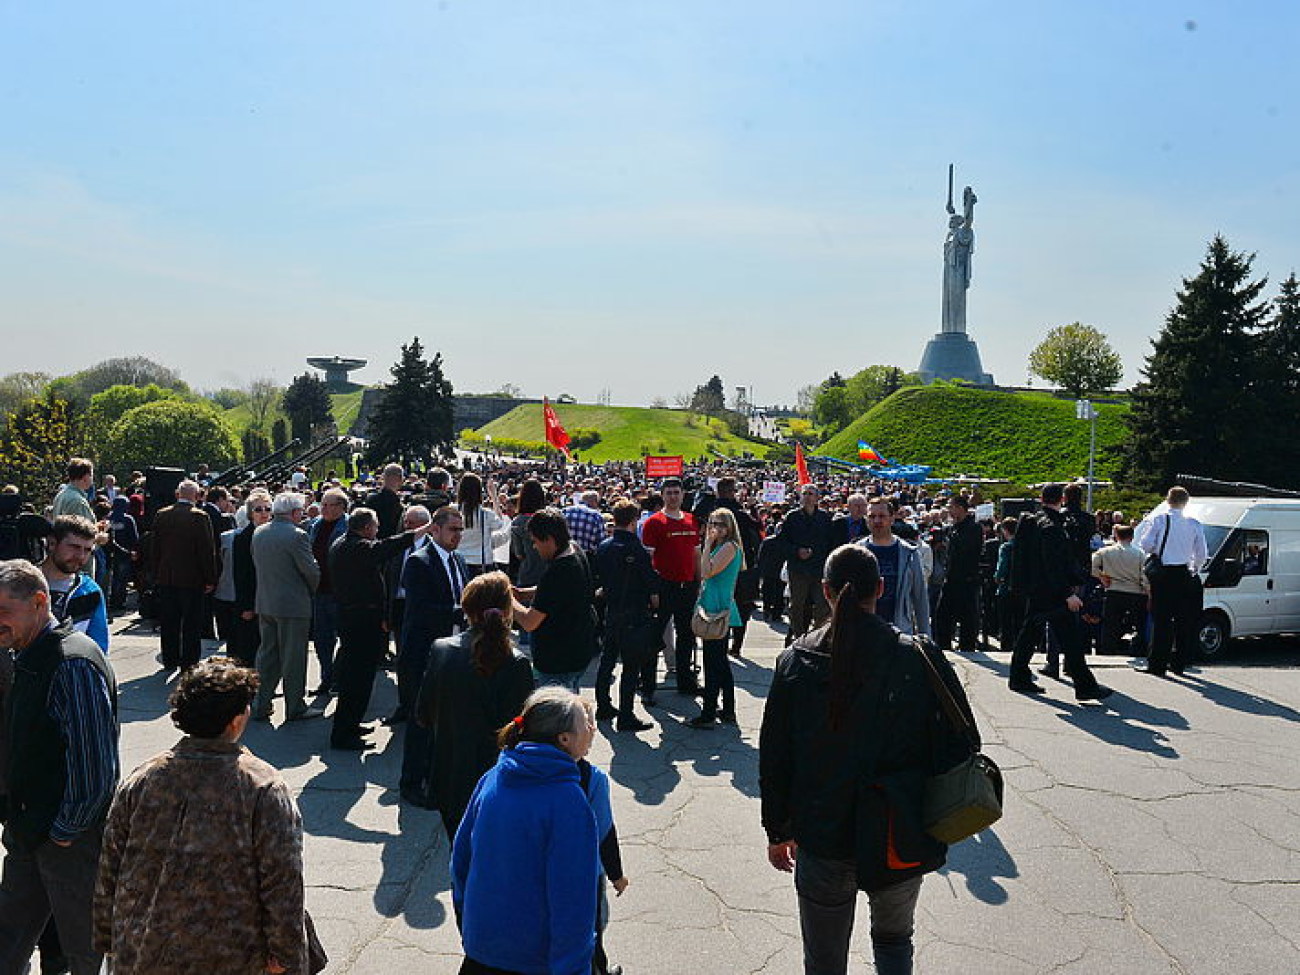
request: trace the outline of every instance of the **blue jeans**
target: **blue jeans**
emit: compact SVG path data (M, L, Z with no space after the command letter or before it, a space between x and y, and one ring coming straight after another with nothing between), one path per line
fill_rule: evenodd
M804 947L805 975L845 975L858 891L855 862L818 857L801 848L797 851L795 877ZM912 975L914 913L923 877L917 876L869 893L873 958L877 975Z
M536 687L551 686L564 686L575 693L579 693L579 685L585 670L570 672L548 674L540 671L534 666L533 670Z
M329 688L334 684L334 657L338 639L338 604L335 595L318 593L313 596L313 613L312 626L313 642L320 669L320 683L322 687Z

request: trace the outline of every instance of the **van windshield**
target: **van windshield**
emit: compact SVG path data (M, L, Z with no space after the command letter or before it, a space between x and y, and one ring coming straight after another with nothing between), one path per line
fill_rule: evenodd
M1203 524L1203 531L1206 542L1208 557L1213 559L1232 530L1231 527Z

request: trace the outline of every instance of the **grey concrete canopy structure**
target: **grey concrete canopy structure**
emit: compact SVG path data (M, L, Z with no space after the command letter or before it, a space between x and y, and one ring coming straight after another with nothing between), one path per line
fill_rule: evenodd
M330 357L319 357L307 357L308 365L325 372L325 380L331 392L341 392L346 391L349 384L348 373L363 367L367 364L368 360L356 358L348 358L336 356Z
M921 379L927 383L939 379L958 379L980 385L993 385L992 376L983 371L977 344L967 335L966 300L972 274L972 258L975 240L973 229L974 209L977 198L970 185L965 187L963 193L963 212L958 216L953 204L953 168L950 164L947 209L949 216L948 232L944 246L944 266L942 292L941 331L928 342L918 370Z

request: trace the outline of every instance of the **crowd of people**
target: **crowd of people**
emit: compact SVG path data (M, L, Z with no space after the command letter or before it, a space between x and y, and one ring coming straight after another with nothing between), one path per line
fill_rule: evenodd
M946 757L960 752L916 678L924 654L965 708L947 652L1011 649L1010 689L1041 694L1029 665L1040 650L1049 677L1067 674L1080 701L1107 697L1085 660L1089 646L1116 653L1130 633L1156 675L1185 666L1205 544L1179 487L1139 540L1121 513L1086 513L1078 485L1045 485L1034 511L995 523L979 493L826 471L802 484L784 467L709 462L652 482L639 464L528 464L468 456L458 467L410 471L396 464L350 482L295 469L283 483L215 484L200 470L160 498L143 475L97 483L91 462L74 458L51 505L16 518L0 562L0 682L7 719L0 740L6 855L0 894L0 971L21 971L39 939L46 971L96 972L105 952L123 972L177 967L174 906L154 904L144 892L186 875L206 845L236 851L262 875L187 876L214 938L228 909L249 926L254 904L273 898L276 925L213 945L214 971L308 971L318 954L302 910L301 821L281 778L237 743L248 721L326 722L321 748L364 752L375 727L366 721L378 672L395 671L398 705L383 721L402 734L401 802L439 811L452 849L453 896L470 972L617 972L603 952L604 884L625 888L606 776L585 759L598 721L625 735L651 730L661 683L701 705L686 725L703 732L737 720L731 658L744 653L747 628L756 616L786 632L761 731L763 817L774 867L795 870L808 972L844 972L855 891L870 892L877 971L910 972L912 919L922 875L943 863L944 848L918 822L916 790ZM140 615L157 620L160 668L176 675L171 716L186 738L120 784L109 620L134 601ZM874 818L901 832L867 840L854 816L862 776L880 784ZM157 825L197 798L193 838L156 849ZM862 764L861 746L885 721L897 742ZM594 663L594 705L577 696ZM516 924L503 933L496 916L508 901ZM901 873L895 841L910 843ZM1143 571L1150 555L1169 571Z

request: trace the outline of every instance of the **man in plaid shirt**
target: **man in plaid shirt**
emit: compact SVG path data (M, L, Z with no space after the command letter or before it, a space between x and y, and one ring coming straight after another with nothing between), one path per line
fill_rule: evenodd
M563 515L568 526L573 541L589 558L594 555L596 549L606 536L606 529L604 519L599 510L600 496L595 490L586 490L578 497L580 501L563 509Z

